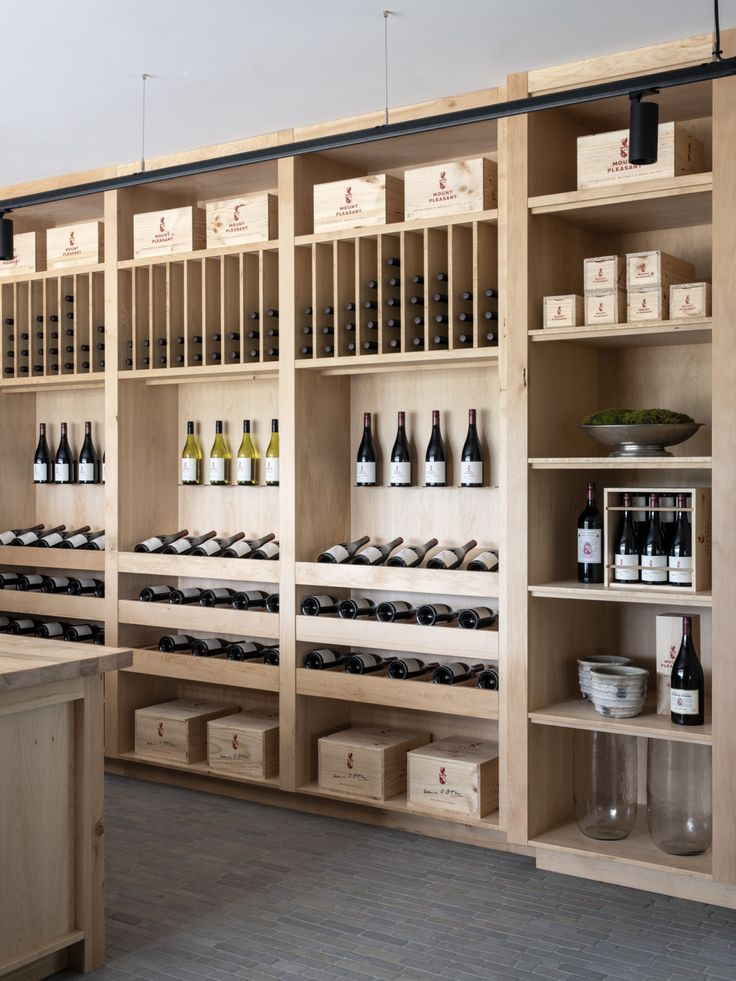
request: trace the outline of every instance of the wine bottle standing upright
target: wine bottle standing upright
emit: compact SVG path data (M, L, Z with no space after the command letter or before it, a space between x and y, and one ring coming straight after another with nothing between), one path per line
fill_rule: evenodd
M95 448L92 436L92 425L90 421L85 421L85 435L78 462L78 483L91 484L99 482L99 460L97 452Z
M39 428L39 438L34 457L33 468L33 483L48 483L53 481L53 471L50 453L46 437L46 427L45 423L40 423Z
M257 485L258 481L257 470L257 464L258 454L250 432L250 420L243 419L243 434L236 461L236 480L239 485Z
M439 410L432 410L432 430L425 456L425 485L429 487L434 486L441 487L446 486L446 456L440 428L440 415Z
M653 585L660 585L667 583L667 554L661 530L659 511L659 497L656 493L649 496L649 516L640 559L642 583Z
M271 438L266 452L265 467L265 481L267 486L279 486L280 476L280 456L278 419L272 419L271 430Z
M704 725L704 673L695 648L692 636L692 618L686 615L682 618L683 634L679 651L672 668L671 679L671 721L676 724L686 726Z
M614 549L614 581L618 583L639 582L639 552L636 541L636 532L631 508L632 504L632 495L628 493L623 493L623 505L624 509L622 524Z
M668 582L672 585L687 587L692 587L692 553L691 530L687 509L687 495L677 495L677 513L668 560Z
M483 456L477 432L476 419L476 409L470 409L468 429L465 442L462 449L461 458L461 475L460 484L464 487L483 487Z
M67 437L67 424L62 422L60 428L60 438L54 461L54 482L61 484L75 483L74 464L74 460Z
M398 425L396 437L391 453L390 474L390 486L397 487L411 486L411 455L405 429L405 415L404 411L398 411Z
M587 502L577 521L577 558L578 582L588 584L603 583L603 520L601 512L597 509L595 501L595 482L587 482Z
M230 465L232 457L230 449L223 433L223 424L221 420L217 420L215 438L210 452L209 471L211 485L225 485L230 483Z
M363 432L357 455L356 468L356 486L376 486L376 453L372 435L371 420L371 413L366 411L363 415Z
M202 452L195 434L193 421L187 421L187 436L181 456L181 485L200 485L201 481Z

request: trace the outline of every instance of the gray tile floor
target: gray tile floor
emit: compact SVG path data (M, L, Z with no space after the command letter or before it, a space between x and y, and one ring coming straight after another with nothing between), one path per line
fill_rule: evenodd
M292 981L296 979L410 981L502 979L567 979L571 981L736 979L736 912L538 871L530 859L417 836L114 777L107 778L107 836L108 966L85 977L113 981ZM84 977L66 972L58 981Z

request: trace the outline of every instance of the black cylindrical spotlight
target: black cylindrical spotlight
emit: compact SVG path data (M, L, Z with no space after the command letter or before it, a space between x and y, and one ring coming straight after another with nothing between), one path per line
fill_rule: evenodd
M629 157L630 163L638 165L649 165L657 162L658 152L658 127L659 107L657 102L641 102L642 94L630 96L630 146Z
M14 258L13 235L13 224L11 220L3 215L0 218L0 260L10 260Z

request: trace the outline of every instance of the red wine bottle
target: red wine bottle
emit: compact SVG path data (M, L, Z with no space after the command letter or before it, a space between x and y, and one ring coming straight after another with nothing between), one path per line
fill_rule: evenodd
M345 664L348 658L346 655L334 651L330 649L316 649L306 654L304 663L304 667L313 670L318 670L334 668Z
M278 645L267 648L264 653L264 664L270 666L279 666L280 660L280 649Z
M186 651L190 651L197 638L187 635L180 635L166 635L160 638L158 647L160 652L169 653L176 653Z
M417 611L408 601L398 600L393 601L382 601L376 608L376 619L380 622L394 622L400 620L408 620L415 619Z
M44 529L44 525L40 524L29 528L22 529L10 529L0 532L0 546L8 546L16 543L20 545L30 544L36 541L38 536L38 532ZM21 540L28 536L30 537L28 542Z
M446 486L446 456L440 429L440 415L439 410L432 410L432 430L425 456L425 486Z
M208 657L226 654L227 650L230 646L230 642L221 638L211 637L210 638L196 639L192 645L192 656Z
M484 669L484 664L476 664L472 665L462 662L452 662L438 666L433 673L432 680L434 684L459 684L469 680Z
M462 629L480 629L492 626L496 624L498 620L498 614L491 609L486 607L464 608L458 612L458 627Z
M171 595L176 587L168 585L160 585L156 585L146 586L141 589L139 595L139 601L148 602L170 602Z
M332 614L337 612L337 606L338 602L334 597L327 595L320 594L307 596L302 602L301 607L301 615L312 617L327 614Z
M39 439L34 457L33 468L33 483L50 483L53 479L53 470L50 453L46 437L46 428L45 423L40 423L39 430Z
M458 568L462 563L465 557L471 550L477 546L477 540L471 540L459 547L450 547L443 549L434 556L427 564L427 568L432 569L441 569L450 570Z
M65 422L62 422L60 428L60 438L54 461L54 481L59 484L75 483L74 460L67 437L67 426Z
M602 583L603 577L602 540L603 536L603 518L595 503L595 483L589 482L587 486L587 502L577 521L577 557L578 581L585 584Z
M263 657L266 646L254 641L241 640L231 643L227 651L226 660L243 661L258 659Z
M21 574L16 571L9 570L5 572L0 572L0 589L13 588L17 586L20 575Z
M623 493L623 504L624 510L621 528L614 547L614 581L618 583L639 582L639 552L636 542L636 535L631 507L632 502L630 493Z
M30 618L18 618L16 619L11 619L6 632L12 635L29 635L34 634L39 624L34 620Z
M375 605L374 601L366 597L358 597L356 598L348 598L341 600L338 604L338 613L340 618L345 619L356 619L362 617L374 615Z
M491 572L498 568L499 562L498 556L495 552L488 550L480 553L471 560L467 565L467 571L476 571Z
M350 674L362 674L373 673L382 670L390 665L397 658L393 657L384 658L374 653L363 652L354 654L349 657L346 662L345 667L346 672Z
M417 624L426 626L430 626L442 623L449 623L457 618L458 613L446 604L440 603L433 604L424 604L417 609L416 620Z
M363 416L363 433L357 454L356 469L356 486L376 486L376 454L371 431L371 413L365 412Z
M280 595L277 591L273 593L268 594L265 601L265 606L266 612L273 614L278 614L280 607Z
M64 640L69 642L94 643L100 629L97 625L86 623L80 624L69 624L65 627Z
M78 461L78 482L81 484L93 484L99 482L99 462L98 455L93 442L92 435L92 423L89 421L85 421L85 435Z
M90 531L90 526L86 525L72 531L57 532L53 530L39 537L36 547L60 548L67 538L72 538Z
M405 415L404 411L399 411L397 433L391 453L390 476L390 486L397 487L411 486L411 455L405 429Z
M50 621L39 624L35 632L35 636L44 639L64 639L64 624L58 621Z
M187 529L183 529L173 534L153 536L135 545L134 552L152 553L150 554L162 552L165 546L179 539L186 537L189 533Z
M19 576L16 588L19 591L27 592L32 591L42 591L45 577L43 575L27 573Z
M427 663L415 658L397 658L392 660L388 667L388 677L395 680L403 680L418 677L433 672L439 666L438 662Z
M398 537L387 543L382 545L369 545L364 549L355 555L352 560L352 564L376 566L384 564L392 551L404 542L402 537Z
M249 591L245 590L235 592L232 598L232 605L234 609L246 611L250 609L254 609L265 606L267 594L260 590L253 590Z
M279 541L271 540L265 543L254 550L250 557L255 560L277 560L279 556Z
M182 605L199 604L203 590L201 587L181 587L172 591L169 600L170 603L176 605Z
M692 556L691 529L686 508L687 504L687 496L680 494L677 498L677 515L669 553L669 561L668 582L672 585L687 587L692 587Z
M387 566L392 567L416 567L420 565L428 552L438 544L438 540L434 538L422 545L409 546L401 550L387 560Z
M104 598L104 581L95 578L85 579L72 578L70 581L69 590L70 595L80 596L81 595L93 595L98 598Z
M53 576L45 576L43 580L42 590L46 593L68 593L71 581L68 577L62 576L55 577Z
M661 529L659 511L659 497L656 493L649 496L649 516L640 559L641 571L641 582L651 585L661 585L667 583L667 551L665 547Z
M671 722L684 726L704 725L704 673L695 648L692 636L692 621L690 616L684 616L682 620L683 634L679 651L672 668L671 679Z
M476 409L469 409L469 424L466 439L461 452L461 487L483 487L483 456L476 428Z
M360 548L371 540L368 536L364 536L351 542L340 543L332 546L321 553L318 557L317 561L322 563L343 564L348 563Z

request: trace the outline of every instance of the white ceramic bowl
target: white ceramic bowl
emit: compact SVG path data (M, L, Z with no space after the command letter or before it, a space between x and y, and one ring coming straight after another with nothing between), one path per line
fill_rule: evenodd
M630 718L640 714L645 704L649 671L645 668L625 665L623 666L604 666L594 667L591 673L591 699L596 710L603 716L613 718Z
M580 690L584 699L591 701L591 673L594 668L604 666L619 666L628 665L631 659L625 656L607 655L589 655L578 658L578 675Z

